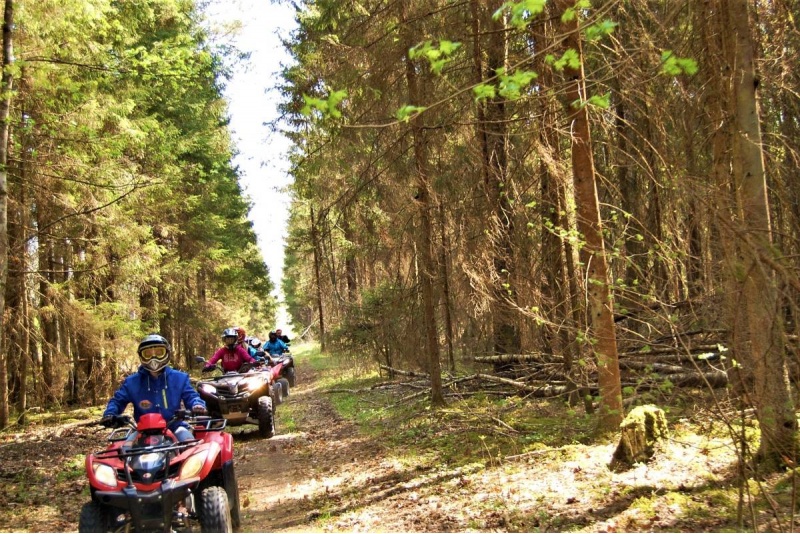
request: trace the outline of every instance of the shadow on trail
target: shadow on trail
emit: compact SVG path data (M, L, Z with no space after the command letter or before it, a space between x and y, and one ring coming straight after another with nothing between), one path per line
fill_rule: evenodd
M481 468L469 466L446 471L440 471L433 468L427 470L411 468L403 471L394 470L379 476L371 477L359 483L347 485L338 491L331 491L325 487L324 493L308 498L293 499L270 506L261 511L251 514L252 519L258 524L269 524L271 529L284 529L306 525L319 518L340 516L352 511L378 503L399 495L416 491L473 473ZM286 517L286 507L296 507L296 513Z

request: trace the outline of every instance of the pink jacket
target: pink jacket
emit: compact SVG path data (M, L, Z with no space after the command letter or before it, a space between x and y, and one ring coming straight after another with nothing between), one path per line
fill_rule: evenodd
M238 371L243 362L256 363L256 362L247 352L242 346L238 345L232 350L225 347L218 349L206 365L209 366L216 364L221 358L222 362L222 367L225 372L234 371Z

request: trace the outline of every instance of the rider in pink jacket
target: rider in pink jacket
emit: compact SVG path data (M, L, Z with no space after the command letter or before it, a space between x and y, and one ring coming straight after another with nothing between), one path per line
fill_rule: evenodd
M256 360L249 355L246 349L237 343L238 339L236 330L233 328L228 328L223 332L222 337L225 346L219 348L203 368L203 372L212 371L215 367L217 362L221 360L222 367L225 372L238 371L243 363L248 363L255 364Z

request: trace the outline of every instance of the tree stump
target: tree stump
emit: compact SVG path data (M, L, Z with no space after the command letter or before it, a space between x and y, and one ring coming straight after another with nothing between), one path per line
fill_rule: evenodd
M629 414L620 425L621 433L620 441L613 455L610 467L616 470L628 468L637 463L650 461L655 452L657 443L668 436L667 422L663 410L653 405L636 406Z

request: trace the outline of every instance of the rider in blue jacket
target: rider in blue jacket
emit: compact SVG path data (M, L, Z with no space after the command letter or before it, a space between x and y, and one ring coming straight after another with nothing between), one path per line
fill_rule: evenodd
M123 383L110 400L103 415L103 421L109 421L123 413L129 403L134 404L134 418L137 422L141 416L147 413L160 413L168 422L181 407L181 403L195 414L207 414L205 403L191 385L188 374L174 369L167 365L171 355L171 346L165 338L157 334L152 334L145 337L139 345L137 350L141 364L137 373L127 377ZM181 442L192 438L192 434L187 424L182 421L174 421L169 427Z
M277 337L277 333L273 331L269 333L269 338L267 342L263 345L263 349L268 355L273 356L278 356L284 353L289 351L288 346L282 341Z

